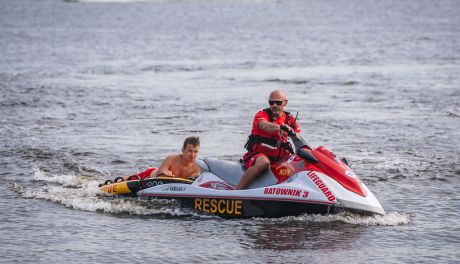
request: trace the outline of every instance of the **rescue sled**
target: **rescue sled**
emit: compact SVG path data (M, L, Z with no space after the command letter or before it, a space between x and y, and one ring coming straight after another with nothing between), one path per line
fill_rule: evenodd
M150 174L158 168L148 168L148 169L140 173L128 176L115 178L114 181L108 180L103 184L99 185L101 192L117 195L130 196L136 196L137 192L143 189L164 184L172 183L191 184L194 180L178 178L162 176L158 177L149 178Z

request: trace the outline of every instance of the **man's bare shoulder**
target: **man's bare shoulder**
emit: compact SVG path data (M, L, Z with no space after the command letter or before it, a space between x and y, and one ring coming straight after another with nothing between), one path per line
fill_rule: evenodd
M180 154L169 154L171 155L167 155L165 159L165 161L175 162L176 161L180 160Z
M196 171L201 172L201 169L196 162L193 164L193 169Z

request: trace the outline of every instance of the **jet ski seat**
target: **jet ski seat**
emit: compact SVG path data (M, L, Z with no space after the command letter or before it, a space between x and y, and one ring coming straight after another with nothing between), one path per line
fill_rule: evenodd
M241 164L233 162L215 159L216 158L205 158L204 162L208 167L210 172L214 174L226 182L232 184L230 185L236 186L240 180L245 169ZM251 184L249 185L247 189L251 189L264 187L273 185L277 183L277 179L269 169L267 169Z
M199 166L200 170L200 174L204 173L205 172L209 172L209 168L203 160L197 159L195 163Z

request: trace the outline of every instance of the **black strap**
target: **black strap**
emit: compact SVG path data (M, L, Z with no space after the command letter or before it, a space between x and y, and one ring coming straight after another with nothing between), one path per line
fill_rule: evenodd
M292 123L289 123L292 116L289 112L285 112L286 116L286 125L290 126L295 132L295 128L296 120L294 119Z
M274 147L278 147L278 142L274 137L270 138L264 137L257 135L251 134L248 138L248 140L246 144L245 143L245 147L248 151L252 151L254 144L260 144L262 143L267 144Z
M272 138L268 138L256 135L251 134L248 138L248 140L246 144L245 143L245 147L248 151L252 151L254 144L259 144L263 143L280 149L281 152L281 147L293 153L292 145L288 142L281 142L277 140L273 137Z
M285 113L286 117L285 124L289 126L294 129L295 129L295 121L292 122L294 123L290 123L291 116L290 112L284 111L283 112ZM262 110L267 113L269 117L271 122L275 122L276 118L274 118L273 113L270 108L266 108Z
M270 108L266 108L262 110L267 113L270 119L270 122L274 122L276 119L274 118L272 110Z

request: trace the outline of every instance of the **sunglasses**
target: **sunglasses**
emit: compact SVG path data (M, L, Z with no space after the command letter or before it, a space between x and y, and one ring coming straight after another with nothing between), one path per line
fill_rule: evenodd
M275 104L279 106L280 106L282 105L284 101L274 100L270 100L268 101L269 105L275 105Z

